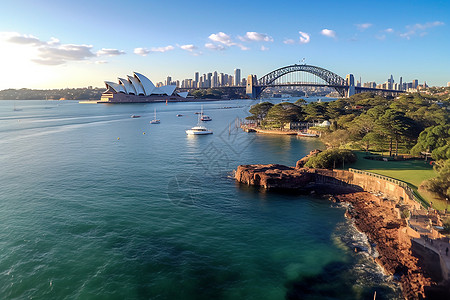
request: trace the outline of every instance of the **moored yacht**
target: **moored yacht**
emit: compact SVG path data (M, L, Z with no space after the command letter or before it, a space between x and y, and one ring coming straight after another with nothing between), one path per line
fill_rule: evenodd
M208 129L200 124L201 120L201 114L199 114L198 120L198 124L190 129L189 129L185 131L187 135L203 135L212 134L213 132L213 131Z
M155 107L154 114L154 119L150 121L150 124L160 124L160 120L156 118L156 109Z
M189 135L202 135L213 134L213 131L208 129L207 128L203 126L198 125L196 126L195 126L190 129L186 130L186 134Z

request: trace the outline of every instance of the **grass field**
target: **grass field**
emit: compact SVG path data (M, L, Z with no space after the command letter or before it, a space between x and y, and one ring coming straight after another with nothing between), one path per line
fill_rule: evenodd
M430 164L422 160L391 161L381 161L365 159L364 157L368 155L364 152L356 152L358 159L356 163L345 165L346 168L354 168L390 177L409 183L412 188L421 195L424 200L428 203L433 202L433 207L439 210L450 209L450 205L447 204L445 200L441 200L434 197L433 194L422 190L419 191L419 187L422 181L435 177L435 172Z

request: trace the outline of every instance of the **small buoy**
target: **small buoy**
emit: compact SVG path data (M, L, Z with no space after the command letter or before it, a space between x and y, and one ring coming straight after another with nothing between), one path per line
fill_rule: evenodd
M143 132L143 136L144 135L147 133Z
M120 140L120 137L118 137L117 140Z

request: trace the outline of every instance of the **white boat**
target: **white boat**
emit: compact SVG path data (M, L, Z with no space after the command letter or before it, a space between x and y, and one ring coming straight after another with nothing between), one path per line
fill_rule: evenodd
M211 134L214 132L199 124L201 123L200 118L201 115L199 114L198 122L197 126L192 127L192 128L185 131L187 135L204 135Z
M208 116L203 114L203 104L201 107L201 115L200 113L201 117L200 120L204 122L207 121L211 121L212 119Z
M154 119L150 121L150 124L160 124L160 120L156 118L156 109L155 107L154 114Z
M309 137L317 137L317 135L315 134L304 132L298 132L297 134L298 136Z
M202 135L213 134L213 131L206 128L206 127L198 125L199 126L195 126L190 129L186 130L186 134L189 135Z
M201 117L201 121L211 121L212 120L209 116L205 115L202 115Z

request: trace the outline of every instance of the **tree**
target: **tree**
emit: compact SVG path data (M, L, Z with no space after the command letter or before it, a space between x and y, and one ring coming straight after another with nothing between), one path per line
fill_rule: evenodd
M288 102L284 102L278 104L271 107L266 116L265 121L277 127L283 128L285 124L291 122L295 122L303 120L303 114L302 108L298 106Z
M392 156L393 142L395 142L395 154L398 155L398 143L404 138L412 138L414 134L418 127L416 125L413 120L405 116L402 112L391 109L388 109L377 121L376 123L380 132L384 135L389 138L389 155Z
M301 98L294 102L295 105L301 106L307 104L307 101Z
M376 150L382 149L383 141L383 136L375 132L368 132L361 140L361 142L366 152L368 152L369 151L371 147L375 147Z
M357 158L355 154L351 150L337 149L329 149L320 153L316 156L312 157L306 162L305 167L320 168L325 168L329 169L342 166L345 163L351 163L356 162Z
M263 103L259 103L252 106L249 111L252 115L246 118L246 119L253 120L260 122L266 117L268 112L268 111L275 105L269 102L261 102Z
M445 125L431 126L422 131L419 136L417 143L411 150L411 154L417 155L423 152L431 152L432 158L436 160L443 159L450 159L450 124Z
M439 195L444 198L450 198L450 159L442 160L435 165L434 167L438 174L436 177L428 180L423 183L422 186L431 191Z
M324 103L312 102L307 105L304 109L306 115L305 119L309 121L317 119L323 119L325 118L325 114L326 108Z

